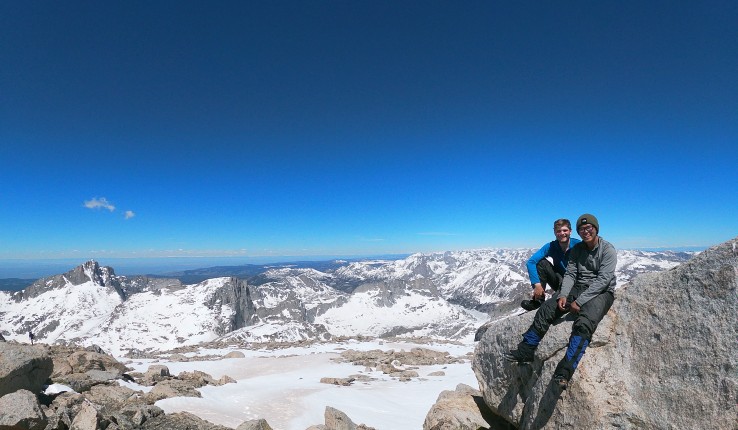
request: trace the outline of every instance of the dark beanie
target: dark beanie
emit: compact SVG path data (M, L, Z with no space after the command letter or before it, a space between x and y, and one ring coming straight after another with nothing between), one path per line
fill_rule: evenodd
M582 214L578 219L576 223L576 226L577 232L581 226L587 224L593 225L594 227L597 231L599 234L599 224L597 219L594 215L588 214Z

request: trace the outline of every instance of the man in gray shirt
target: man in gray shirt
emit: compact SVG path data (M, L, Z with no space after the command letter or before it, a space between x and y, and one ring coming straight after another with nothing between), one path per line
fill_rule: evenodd
M615 272L617 257L615 248L608 242L599 236L599 223L595 216L587 213L577 218L576 229L583 241L572 248L561 289L558 294L545 302L537 311L532 325L523 335L523 340L516 349L505 354L505 358L509 361L521 363L533 362L535 349L548 330L551 323L569 311L577 314L569 341L566 353L555 370L554 378L561 389L565 389L585 351L597 326L614 302Z

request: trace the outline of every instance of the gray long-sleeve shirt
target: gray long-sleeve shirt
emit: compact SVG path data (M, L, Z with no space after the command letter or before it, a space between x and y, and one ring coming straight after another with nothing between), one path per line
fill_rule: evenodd
M612 244L600 237L598 244L593 250L589 250L584 242L577 244L571 251L565 275L563 279L562 286L558 297L567 297L575 283L583 284L589 286L579 296L576 300L577 304L581 306L594 297L606 291L614 292L616 281L615 272L617 261L617 253Z

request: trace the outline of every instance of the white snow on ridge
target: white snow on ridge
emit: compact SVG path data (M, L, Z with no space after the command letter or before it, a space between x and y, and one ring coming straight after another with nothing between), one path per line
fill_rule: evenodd
M312 324L298 321L280 321L278 322L261 322L236 330L218 338L218 340L225 341L254 342L258 343L277 342L296 342L317 339L326 341L329 337L324 329L322 330Z
M96 344L117 355L130 348L141 349L153 348L167 349L211 340L222 334L216 329L232 317L235 311L232 307L218 304L211 309L205 304L211 299L215 291L226 283L229 278L215 278L177 290L163 289L156 292L144 292L133 295L124 303L115 290L99 285L92 281L76 286L68 283L64 287L46 291L34 298L17 303L11 300L9 294L0 295L0 302L4 311L3 320L15 334L6 337L23 341L28 330L44 334L38 339L48 343L59 341L71 341L86 345Z
M107 350L116 351L127 349L144 349L153 347L160 350L170 349L183 345L192 345L212 340L219 336L218 328L234 315L235 310L229 306L220 305L211 310L206 304L213 296L217 289L222 288L229 278L215 278L177 290L163 289L156 292L146 292L132 295L100 332L98 340L92 338L92 343L96 343Z
M397 331L398 327L404 328L398 335L424 336L438 333L437 329L453 329L460 331L466 328L473 332L472 328L485 321L460 307L452 305L440 298L431 298L411 291L404 295L394 296L395 303L390 307L378 305L378 291L368 291L353 294L347 303L339 307L330 309L315 319L315 323L329 327L332 334L342 336L380 336Z
M2 294L5 298L3 319L6 324L17 327L18 337L24 340L27 331L46 331L44 341L51 343L61 340L69 340L94 335L105 322L109 316L122 302L117 293L111 289L103 288L91 281L75 286L68 282L64 287L48 291L40 295L33 300L17 302L12 301L9 294ZM12 335L8 337L13 339Z

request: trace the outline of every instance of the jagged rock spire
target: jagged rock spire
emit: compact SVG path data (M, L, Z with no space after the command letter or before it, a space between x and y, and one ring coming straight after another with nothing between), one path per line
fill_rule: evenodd
M111 279L115 276L113 269L110 267L101 267L97 261L91 259L73 269L65 274L63 275L74 285L79 285L86 282L93 281L95 284L103 286L109 283Z

